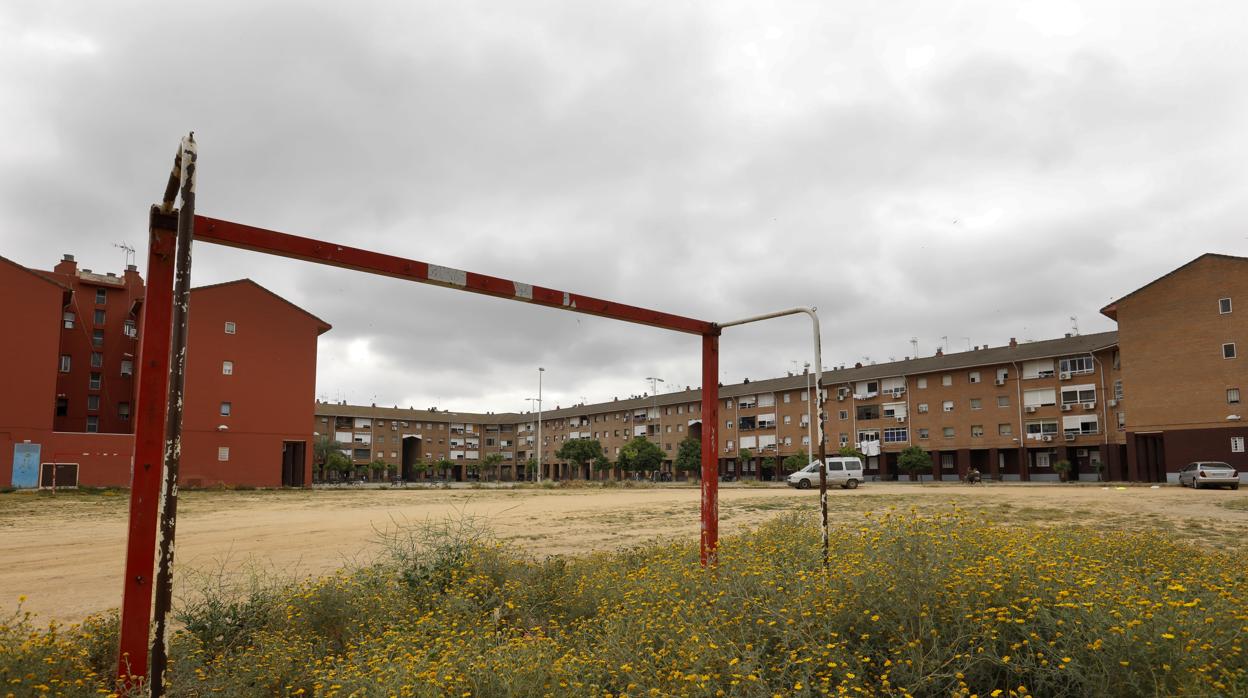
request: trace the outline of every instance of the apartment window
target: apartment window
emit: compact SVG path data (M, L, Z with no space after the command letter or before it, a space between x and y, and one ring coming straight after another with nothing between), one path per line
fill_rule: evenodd
M791 393L787 392L783 394L783 403L787 404L791 403Z
M979 371L971 371L968 375L968 379L969 383L975 384L981 382L981 375Z
M98 347L102 347L104 343L104 330L100 329L94 329L92 335L92 342L93 346Z
M726 443L726 450L730 450L729 451L733 450L735 446L735 442L732 440L728 440Z
M99 410L100 397L97 395L89 395L87 398L87 410L93 412Z
M927 377L919 377L916 382L918 389L927 389Z
M951 400L947 400L943 402L942 407L944 412L952 412L954 409L954 402Z
M228 360L222 362L222 375L233 375L234 366L233 362Z
M1233 343L1226 343L1222 345L1222 351L1224 359L1231 359L1236 357L1236 345Z
M1008 369L1004 368L998 368L996 371L996 380L997 384L1004 384L1008 378L1009 374Z
M941 381L942 381L942 385L947 387L952 385L953 383L952 375L943 375Z
M954 427L943 427L942 432L944 438L954 438L955 434Z
M118 403L118 417L120 421L129 421L130 417L130 405L126 402Z
M236 323L231 321L226 321L224 324L224 329L225 333L231 335L236 334Z
M997 403L998 407L1008 407L1010 404L1009 395L1001 395L997 397Z
M865 405L856 407L856 418L859 420L868 420L879 419L881 415L880 406L878 405Z
M133 338L137 336L137 327L135 321L130 319L124 320L123 331L126 336Z
M791 423L791 415L784 415L783 419L783 423L786 425L790 425Z
M919 403L917 406L917 413L926 413L929 411L929 407L927 403Z
M99 431L98 420L98 416L91 415L86 418L86 432L91 433L96 433Z
M971 434L972 438L982 438L984 434L984 430L983 425L971 425Z
M63 417L68 415L68 398L58 398L56 401L55 416Z
M969 401L970 405L970 409L974 410L978 410L982 409L982 400L979 398L971 398Z
M102 288L97 288L96 295L96 304L102 305L107 303L107 293L106 289Z
M677 414L683 414L685 411L685 406L683 405L678 405L677 408Z
M63 315L63 327L66 329L73 329L75 325L76 315L74 312L64 312Z
M800 394L800 400L803 401L808 401L808 392L803 390Z
M841 432L843 433L839 433L838 440L839 446L843 447L847 445L849 441L849 437L848 433Z
M232 411L232 404L229 402L221 402L220 405L220 416L230 416Z
M1245 437L1231 437L1231 451L1235 453L1241 453L1245 452Z
M60 372L66 373L70 372L71 368L71 355L61 355L60 358L59 368Z
M103 354L99 352L92 352L90 359L90 363L91 367L98 368L103 367Z
M89 390L98 390L101 388L102 378L102 374L99 372L91 372L89 375Z
M1228 314L1232 312L1232 302L1230 298L1220 298L1219 301L1219 314Z
M129 359L122 359L120 367L120 376L129 376L133 375L133 360Z
M903 443L908 441L908 434L906 428L885 428L883 434L883 441L886 443Z
M1089 374L1094 372L1094 359L1090 356L1080 356L1061 359L1059 363L1059 369L1062 374L1076 375L1081 374Z
M810 446L810 439L809 435L805 435L801 437L801 444L804 446Z
M106 315L105 311L101 309L98 309L94 311L93 323L96 325L106 325Z
M1123 385L1122 380L1116 380L1113 385L1113 392L1115 400L1122 400L1124 396Z
M1240 392L1239 388L1229 388L1226 392L1228 404L1236 404L1240 403Z
M218 461L229 461L230 451L229 447L222 446L218 448Z
M928 428L918 428L918 438L921 440L928 440L930 433Z
M785 437L784 438L784 445L787 446L791 446L792 444L792 437L787 436Z
M1012 424L1008 423L999 423L998 428L998 434L1001 436L1012 436Z
M1125 430L1126 423L1125 416L1125 412L1120 412L1116 413L1117 422L1119 430Z
M1112 366L1114 370L1119 370L1121 366L1120 358L1120 354L1118 350L1114 350L1112 354Z
M1065 388L1061 391L1061 400L1063 405L1070 405L1078 403L1092 403L1096 402L1095 385L1086 385L1084 386L1073 386Z

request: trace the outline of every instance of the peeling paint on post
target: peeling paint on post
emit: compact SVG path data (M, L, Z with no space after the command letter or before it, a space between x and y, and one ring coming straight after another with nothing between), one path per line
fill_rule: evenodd
M159 553L155 588L155 620L150 649L151 660L149 682L151 698L165 696L165 681L168 664L168 617L171 611L173 577L172 570L177 512L178 480L180 465L189 308L192 240L193 235L197 154L193 133L183 140L181 148L183 165L181 187L182 206L178 216L175 283L172 322L173 329L164 451L158 537Z

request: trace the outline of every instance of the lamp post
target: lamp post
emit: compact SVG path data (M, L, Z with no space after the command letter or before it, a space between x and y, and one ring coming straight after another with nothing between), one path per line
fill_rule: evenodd
M538 407L538 422L537 445L538 452L537 475L537 482L540 483L542 479L543 456L542 431L542 375L545 369L542 367L538 367L539 387L539 391L537 403Z
M661 420L659 413L657 402L657 384L665 382L664 379L656 377L648 377L645 379L651 382L652 403L655 417L659 422L656 426L656 430L654 436L655 445L661 448ZM660 471L663 465L660 462Z

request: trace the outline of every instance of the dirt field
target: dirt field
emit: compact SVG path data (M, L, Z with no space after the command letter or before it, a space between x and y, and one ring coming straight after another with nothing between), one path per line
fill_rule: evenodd
M257 565L281 575L316 575L376 555L380 530L466 514L486 521L498 536L536 555L609 549L671 536L697 540L699 491L690 486L648 488L570 489L335 490L184 493L181 501L176 564L182 579L195 570L238 570ZM890 507L928 509L955 506L986 511L1002 521L1055 526L1074 524L1110 529L1157 528L1209 544L1239 545L1248 540L1248 491L1192 491L1174 487L1110 487L1075 485L955 485L871 484L854 491L832 490L829 498L834 520L858 520L862 512ZM125 492L69 493L0 493L0 614L11 611L21 594L29 598L23 607L46 619L71 621L119 605L128 500ZM778 487L721 487L721 535L731 535L780 512L818 509L818 493Z

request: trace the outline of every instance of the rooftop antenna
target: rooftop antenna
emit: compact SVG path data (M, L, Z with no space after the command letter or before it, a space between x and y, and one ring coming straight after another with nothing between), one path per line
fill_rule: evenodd
M948 336L941 336L942 343L941 347L942 351L948 350Z
M124 242L119 243L113 243L113 247L118 248L123 250L125 254L125 263L127 267L134 265L135 255L135 248Z
M912 355L918 358L918 338L912 336L909 340L912 346Z
M1079 332L1077 316L1073 315L1069 317L1071 324L1071 328L1073 336L1078 336Z
M970 351L971 347L971 338L969 337L961 337L966 340L967 350L968 351Z

